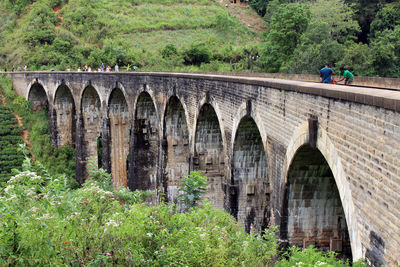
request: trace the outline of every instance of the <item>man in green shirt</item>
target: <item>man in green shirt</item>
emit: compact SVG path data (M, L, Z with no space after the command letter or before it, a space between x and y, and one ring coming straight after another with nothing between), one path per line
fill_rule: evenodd
M340 67L339 75L340 79L335 82L339 82L345 80L344 84L347 85L349 85L353 83L353 79L354 75L348 70L345 70L344 67Z

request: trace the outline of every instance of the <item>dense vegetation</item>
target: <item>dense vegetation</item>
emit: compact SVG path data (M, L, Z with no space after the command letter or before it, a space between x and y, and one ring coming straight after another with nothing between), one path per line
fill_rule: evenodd
M92 162L89 171L89 178L82 188L71 190L65 177L53 178L41 167L26 157L21 170L8 181L5 188L0 188L0 265L42 266L50 265L95 266L272 266L291 266L301 264L308 266L349 266L349 264L336 259L333 253L327 254L319 252L311 247L304 251L293 248L287 252L281 260L277 262L278 245L274 230L267 230L263 236L245 233L242 227L228 214L221 210L214 210L207 204L192 208L187 212L180 212L173 206L162 203L157 206L149 206L143 201L152 193L140 191L130 192L127 188L112 192L111 176L103 170L96 170L96 163ZM197 180L191 182L190 190L186 188L186 193L201 192L195 185L198 181L198 174L192 174ZM364 266L361 262L352 266ZM38 170L45 174L39 174Z
M23 154L18 151L18 145L24 142L20 136L21 134L21 129L17 124L17 120L14 116L9 108L0 105L0 184L5 183L11 177L13 169L22 165L23 158Z
M326 61L337 66L342 65L354 71L356 75L371 76L400 77L400 1L329 0L301 1L275 0L251 0L251 4L269 23L270 28L263 36L264 41L261 45L261 56L259 64L262 69L269 72L310 73L318 74L318 70Z
M7 105L7 111L12 111L22 117L23 127L29 131L29 138L32 148L32 152L35 159L43 163L44 167L49 170L50 174L57 176L65 175L71 186L76 186L75 175L75 151L73 147L67 146L61 148L57 148L51 143L49 133L49 121L47 111L44 110L33 112L29 102L22 97L16 95L12 88L12 84L11 80L5 77L0 77L0 94L4 95ZM4 139L10 141L12 145L8 146L9 154L1 149L0 153L4 154L7 164L0 163L0 167L9 170L17 167L21 165L23 157L17 151L17 143L23 143L22 139L16 135L20 135L21 130L15 126L15 121L10 115L6 115L12 119L0 121L7 124L8 121L13 124L8 127L13 127ZM13 162L14 157L17 161ZM10 178L8 173L7 178ZM15 135L10 135L10 133Z
M28 65L29 70L46 69L57 69L64 70L68 67L75 69L86 64L96 69L103 63L110 66L117 64L121 66L135 65L141 69L164 69L171 70L177 67L184 69L196 69L203 63L203 69L229 70L229 60L236 56L238 63L242 60L246 47L253 45L256 34L240 23L216 2L209 0L183 0L179 1L163 0L142 1L138 0L120 0L116 1L104 0L89 0L51 1L47 0L25 1L0 1L0 55L0 66L6 65L9 70L13 67ZM173 48L168 55L162 52L168 46ZM205 49L195 50L200 47ZM193 53L199 51L199 55Z
M400 77L400 2L391 0L380 1L348 0L296 0L250 0L250 4L268 23L269 29L259 36L229 14L216 0L119 0L115 1L105 0L37 0L0 1L0 68L27 65L29 70L76 69L86 64L96 69L103 63L110 66L117 64L130 69L135 65L141 70L229 71L231 61L234 71L255 71L301 73L316 74L324 63L329 62L337 66L342 65L352 70L356 75L373 76Z

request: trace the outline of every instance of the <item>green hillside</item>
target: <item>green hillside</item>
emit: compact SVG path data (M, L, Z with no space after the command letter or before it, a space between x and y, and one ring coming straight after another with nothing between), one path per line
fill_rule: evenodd
M357 76L400 77L400 1L396 0L259 0L239 1L235 4L226 0L46 0L2 0L0 4L0 69L28 65L28 70L75 69L86 64L96 69L103 63L112 67L117 63L120 67L137 66L140 70L229 71L232 64L233 71L248 71L317 74L324 63L329 62L337 72L340 66L345 66Z
M89 0L51 1L47 0L31 1L2 1L0 5L0 54L0 66L6 66L10 69L14 65L27 65L30 70L75 68L88 64L95 69L102 63L112 66L116 64L122 66L135 65L142 69L173 69L177 67L190 69L192 65L211 62L210 67L216 70L229 68L229 64L213 64L212 61L228 62L233 57L240 60L245 48L253 45L256 34L243 25L235 18L230 16L227 10L213 0L119 0L115 1L105 0ZM191 53L200 55L197 59Z

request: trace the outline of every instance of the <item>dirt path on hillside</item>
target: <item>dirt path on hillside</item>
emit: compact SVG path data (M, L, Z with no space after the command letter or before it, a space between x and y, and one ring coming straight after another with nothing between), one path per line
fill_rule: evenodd
M238 0L234 3L229 0L218 0L218 1L221 5L222 6L228 9L230 14L235 17L250 29L257 32L259 34L267 30L268 29L265 21L246 3L242 3Z
M21 136L23 140L26 144L29 151L31 155L31 158L34 159L34 156L32 151L32 147L28 137L29 137L29 133L28 130L24 129L22 132L22 136ZM13 112L12 113L15 117L17 120L17 124L18 126L23 127L22 121L20 116L17 114ZM1 102L0 104L6 106L6 100L4 95L2 94L0 94L1 98Z
M53 11L57 14L60 20L59 24L54 27L57 29L58 29L61 25L63 21L63 17L59 14L61 8L59 7L55 7Z
M32 159L34 159L34 157L31 144L28 137L29 137L29 133L28 130L24 129L22 132L22 137L27 146L28 149L30 153ZM17 114L13 112L13 115L17 118L17 122L18 126L23 127L22 121L20 116Z

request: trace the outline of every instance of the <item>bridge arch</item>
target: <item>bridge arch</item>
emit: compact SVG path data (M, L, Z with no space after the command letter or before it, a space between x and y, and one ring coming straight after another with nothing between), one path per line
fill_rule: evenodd
M127 160L129 149L129 143L130 117L129 106L124 93L122 89L118 88L114 88L111 92L107 102L108 102L108 116L110 123L110 136L111 170L114 188L118 189L122 187L127 187Z
M181 183L181 179L184 175L189 174L190 163L189 126L187 110L182 102L176 95L169 97L164 110L163 123L163 171L164 175L163 180L164 192L166 193L168 202L172 202L177 203L177 198L179 194L178 188Z
M250 232L251 229L260 232L269 226L270 214L270 184L268 174L269 168L261 134L256 122L251 116L245 115L240 120L238 124L237 129L233 136L232 173L232 183L235 189L235 194L233 194L231 202L231 210L233 214L237 219L240 224L244 225L246 232Z
M194 170L200 171L203 175L207 176L207 189L205 197L208 198L215 208L224 209L225 195L223 186L225 182L225 177L226 147L224 140L224 135L222 122L217 114L218 111L213 107L217 106L212 101L205 103L205 100L198 113L197 119L195 123L194 140L193 144L194 146L193 166Z
M279 196L282 202L281 207L284 207L280 212L282 216L281 221L281 236L282 230L285 226L285 209L285 199L290 193L285 192L286 185L292 182L289 177L293 171L293 166L297 165L299 171L305 171L300 165L299 153L310 153L310 150L314 152L314 156L322 167L321 173L326 163L325 168L329 168L333 184L332 187L337 186L338 200L342 208L350 242L352 258L355 260L362 258L362 248L357 221L357 216L351 193L350 188L346 179L346 175L342 165L342 161L327 133L322 127L318 127L318 137L316 150L311 149L309 145L309 135L308 122L304 122L295 130L289 143L284 164L284 180L281 181L281 195ZM337 245L337 241L333 240L333 246ZM310 240L311 245L315 240ZM315 160L310 162L315 162Z
M33 80L28 86L27 95L26 93L26 98L31 104L33 111L38 110L43 107L46 109L49 109L49 104L51 104L51 101L49 101L49 97L47 88L43 85L45 84L39 80Z
M55 107L54 112L56 115L57 137L57 141L56 141L59 146L71 145L75 145L76 131L76 107L74 98L69 87L64 84L60 84L57 88L55 92L54 99L54 105Z
M141 190L155 190L155 189L159 183L158 179L159 157L159 119L156 105L150 93L146 91L141 91L136 100L135 107L134 124L132 128L132 145L130 153L131 157L130 156L128 187L132 190L140 189Z

